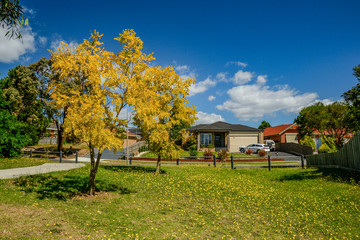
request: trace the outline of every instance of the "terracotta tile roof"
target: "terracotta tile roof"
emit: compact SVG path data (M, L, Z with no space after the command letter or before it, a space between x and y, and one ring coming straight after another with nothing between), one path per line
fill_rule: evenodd
M271 127L267 127L269 128L264 129L264 137L267 136L279 135L285 131L289 129L297 129L297 125L293 123L294 124L285 124L277 126Z

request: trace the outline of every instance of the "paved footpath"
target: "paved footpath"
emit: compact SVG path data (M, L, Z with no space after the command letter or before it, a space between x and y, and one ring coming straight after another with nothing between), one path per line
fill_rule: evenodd
M45 163L45 164L38 166L20 168L6 169L0 170L0 179L18 178L18 177L31 175L40 174L59 171L65 171L82 167L86 166L84 165L86 164L78 163Z

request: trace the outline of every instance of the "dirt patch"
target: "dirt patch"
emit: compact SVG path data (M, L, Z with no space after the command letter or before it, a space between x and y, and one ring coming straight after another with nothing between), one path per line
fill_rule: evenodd
M120 196L118 193L110 192L97 192L95 196L87 194L78 195L73 197L72 199L75 200L85 200L108 201L112 199L117 198Z

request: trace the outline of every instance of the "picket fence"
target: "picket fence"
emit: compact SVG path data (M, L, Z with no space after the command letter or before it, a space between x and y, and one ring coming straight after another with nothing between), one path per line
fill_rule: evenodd
M322 154L314 155L307 155L306 158L308 167L321 167L340 168L352 170L360 171L360 135L358 132L340 151L333 153Z

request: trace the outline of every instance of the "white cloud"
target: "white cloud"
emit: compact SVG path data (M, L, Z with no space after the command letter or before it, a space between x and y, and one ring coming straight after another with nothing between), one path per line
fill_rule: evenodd
M78 44L76 41L72 41L69 43L63 40L62 36L58 34L57 33L54 37L54 41L53 39L50 45L50 47L53 51L57 51L58 46L59 47L62 47L62 42L63 42L67 43L69 48L71 51L75 50L75 49Z
M208 124L213 123L219 121L224 121L225 123L225 119L220 115L213 113L207 113L199 111L197 114L198 120L195 121L195 124Z
M199 93L205 92L208 88L213 87L216 85L216 81L209 78L206 79L206 80L198 82L191 86L189 90L189 96L193 96Z
M45 46L47 42L47 38L42 36L39 36L38 39L39 43L43 46Z
M246 66L247 68L247 63L245 63L238 61L229 61L231 62L227 62L226 65L226 66L230 65L234 65L245 68Z
M216 98L216 97L211 95L211 96L208 97L208 100L211 101L215 100Z
M176 66L175 69L177 71L186 71L190 68L186 65L178 65L180 66Z
M175 69L181 78L189 79L190 78L195 78L196 76L195 72L190 70L190 67L186 65L177 65L175 68ZM176 62L175 63L176 65Z
M324 104L325 105L329 105L335 102L330 99L322 99L324 100L319 100L315 101L315 103L320 102Z
M26 8L28 7L23 6L23 12L26 14L34 15L36 12L32 9Z
M257 84L260 85L264 85L267 81L267 75L259 75L257 78Z
M294 113L298 113L301 109L314 103L318 97L318 93L306 93L300 94L297 90L291 89L286 85L271 89L269 86L255 85L243 85L234 87L227 92L230 98L221 105L217 105L216 108L220 110L226 110L232 112L239 120L243 120L245 121L262 119L265 114L273 114L279 111Z
M233 82L238 85L244 84L250 82L251 80L254 76L254 74L253 73L240 70L239 71L235 73L234 77L232 79Z
M227 81L226 77L227 73L221 72L222 73L218 73L216 76L216 79L222 82Z
M31 53L35 52L36 48L35 47L35 34L30 27L26 27L21 29L22 39L8 39L5 35L7 31L7 28L0 27L0 62L7 63L11 63L15 61L19 60L19 58L27 53Z

